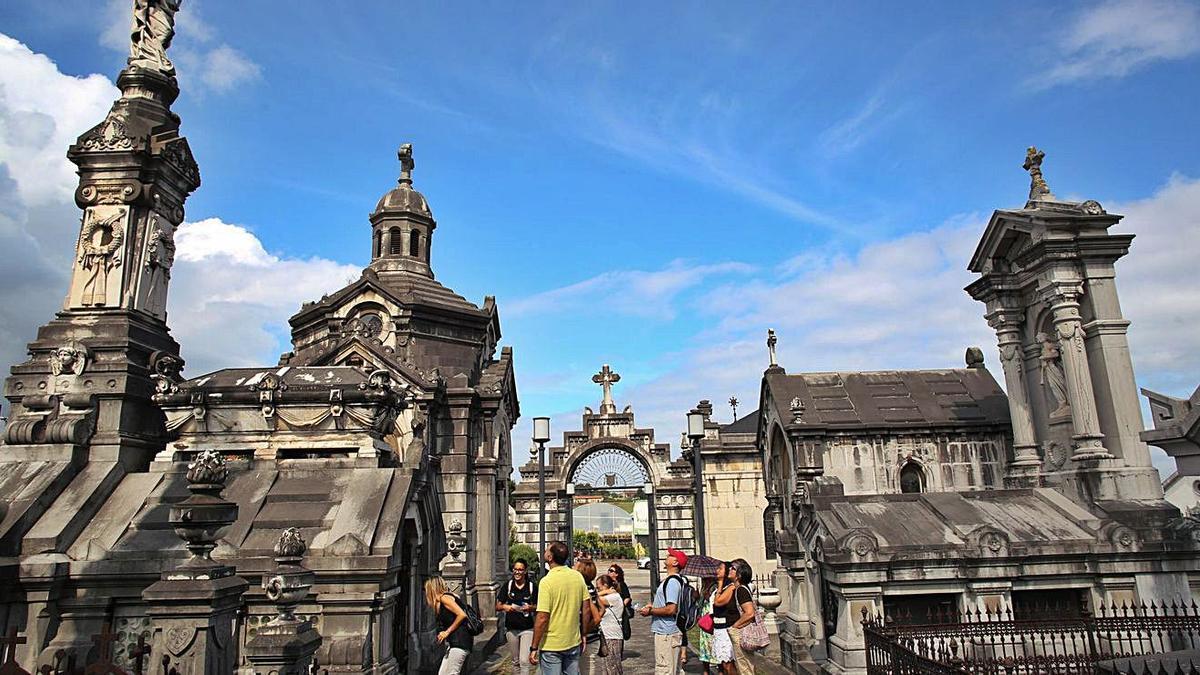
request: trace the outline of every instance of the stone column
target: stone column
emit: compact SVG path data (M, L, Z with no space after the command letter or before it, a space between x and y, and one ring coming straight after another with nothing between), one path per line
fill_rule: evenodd
M301 564L306 545L298 530L293 527L284 531L274 548L276 567L270 576L264 576L263 587L269 600L277 604L277 616L258 630L255 636L246 646L246 656L253 666L254 675L307 675L314 656L321 642L321 637L307 620L299 619L295 614L296 606L306 598L316 576Z
M234 568L216 562L210 556L220 532L237 519L238 506L219 496L228 474L222 455L206 449L188 466L187 478L192 495L170 509L170 520L177 535L185 541L192 557L175 569L163 572L160 580L144 590L142 595L154 629L152 664L169 664L182 675L199 675L203 673L233 673L238 664L238 645L233 623L248 583L235 574Z
M1036 486L1038 472L1041 465L1031 411L1028 386L1026 381L1023 349L1021 337L1021 324L1024 317L1020 310L1004 307L998 307L986 316L988 323L996 332L1001 362L1005 379L1014 443L1014 460L1009 464L1006 480L1010 487Z
M1047 294L1047 301L1051 308L1064 370L1073 426L1074 453L1071 460L1082 461L1113 458L1103 444L1103 435L1100 430L1087 355L1085 351L1083 330L1078 299L1083 290L1078 284L1059 284L1051 287Z
M380 228L382 233L380 254L380 258L390 255L392 235L391 232L391 228Z

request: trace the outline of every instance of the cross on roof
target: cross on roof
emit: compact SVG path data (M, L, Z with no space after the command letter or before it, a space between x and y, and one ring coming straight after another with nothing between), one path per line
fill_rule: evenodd
M620 381L620 375L611 369L608 364L604 364L600 372L594 375L592 379L594 383L601 384L603 391L603 397L601 405L601 414L610 413L615 412L615 404L613 401L611 393L612 385Z

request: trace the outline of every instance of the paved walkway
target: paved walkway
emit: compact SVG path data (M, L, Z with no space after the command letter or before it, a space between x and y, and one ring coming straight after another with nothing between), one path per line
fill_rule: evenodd
M625 643L623 666L626 675L653 675L654 669L653 639L649 629L649 620L638 615L632 621L632 638ZM626 580L630 587L633 602L640 606L650 602L649 571L626 569ZM506 648L502 647L470 675L513 675ZM762 659L755 659L759 675L772 675L789 672L779 665ZM684 668L685 673L700 673L704 670L695 654L691 653ZM581 671L583 675L592 675L592 671L585 666ZM607 564L602 567L598 564L599 569L607 569Z

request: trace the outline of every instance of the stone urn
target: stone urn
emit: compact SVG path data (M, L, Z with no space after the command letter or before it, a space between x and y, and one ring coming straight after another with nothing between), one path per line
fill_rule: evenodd
M763 623L768 633L776 636L779 632L779 624L778 617L775 610L779 607L782 601L779 589L774 587L766 586L758 589L758 604L764 611Z

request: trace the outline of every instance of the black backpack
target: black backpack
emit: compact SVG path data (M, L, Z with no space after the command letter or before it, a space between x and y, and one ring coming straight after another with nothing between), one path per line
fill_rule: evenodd
M674 579L680 583L681 587L676 605L677 609L675 618L677 627L685 634L698 623L701 607L699 592L681 575L674 575L663 582L665 596L665 584Z
M469 633L473 636L478 636L482 634L484 630L484 624L477 610L473 604L463 603L463 609L466 615L465 625Z
M452 594L448 594L453 596L466 615L466 618L463 624L469 633L473 636L478 636L482 634L484 630L484 624L477 610L473 604L468 603Z

